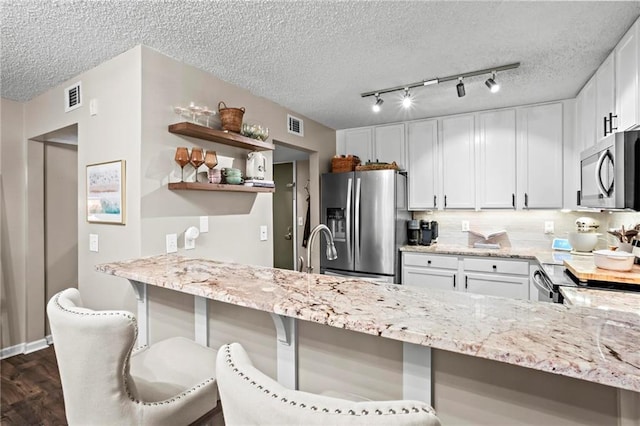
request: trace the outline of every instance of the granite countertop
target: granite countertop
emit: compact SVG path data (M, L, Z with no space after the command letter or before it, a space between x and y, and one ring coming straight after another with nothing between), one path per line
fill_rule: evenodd
M406 252L426 253L437 254L444 254L468 256L497 257L533 260L542 251L539 249L531 248L513 247L496 249L474 248L458 244L449 244L438 243L428 246L419 246L406 245L401 247L399 251Z
M640 293L619 291L585 288L565 287L561 287L560 291L565 298L565 304L571 306L597 308L597 309L621 311L633 313L640 317Z
M432 290L388 284L377 284L356 279L304 273L272 268L187 258L175 254L97 265L96 270L112 275L211 299L317 323L497 361L640 392L640 316L632 313L566 306L557 304L509 299L458 292Z

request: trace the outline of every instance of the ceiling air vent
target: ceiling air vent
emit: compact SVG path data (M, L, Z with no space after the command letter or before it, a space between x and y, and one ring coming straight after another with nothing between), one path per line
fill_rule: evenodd
M288 114L287 116L288 122L287 126L288 130L288 132L299 136L304 136L304 125L303 120Z
M65 89L64 93L65 95L65 112L71 111L81 106L82 105L81 94L81 82L79 82Z

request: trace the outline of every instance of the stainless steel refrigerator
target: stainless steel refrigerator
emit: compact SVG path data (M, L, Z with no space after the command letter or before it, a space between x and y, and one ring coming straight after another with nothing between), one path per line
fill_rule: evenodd
M338 258L330 261L321 255L321 273L345 276L352 276L384 282L400 283L400 264L399 247L407 242L406 222L410 217L407 202L407 180L405 174L392 170L376 170L341 173L324 173L321 178L321 222L328 226L333 235ZM322 243L326 244L326 237L322 234Z

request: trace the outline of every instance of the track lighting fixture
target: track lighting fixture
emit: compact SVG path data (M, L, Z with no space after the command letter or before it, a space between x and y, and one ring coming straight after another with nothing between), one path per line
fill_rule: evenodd
M373 112L378 112L381 110L381 106L384 102L384 101L377 93L376 97L376 101L374 105L372 107Z
M456 86L457 92L458 97L464 97L466 93L462 77L459 77L459 82Z
M488 74L492 76L485 81L485 84L493 94L500 90L500 86L496 81L496 73L512 69L518 68L521 63L513 63L505 65L464 73L438 78L432 78L413 83L370 92L361 93L361 97L376 96L376 101L372 108L374 112L379 112L383 101L380 96L384 94L399 91L404 91L404 95L402 101L403 108L408 108L412 105L413 101L409 91L414 88L435 85L450 81L458 81L456 86L458 97L464 97L466 92L463 79Z
M404 96L402 100L402 106L406 109L410 108L412 104L412 100L408 87L407 89L406 87Z
M495 80L495 72L493 72L491 77L487 79L485 83L491 92L492 93L496 93L500 90L500 86Z

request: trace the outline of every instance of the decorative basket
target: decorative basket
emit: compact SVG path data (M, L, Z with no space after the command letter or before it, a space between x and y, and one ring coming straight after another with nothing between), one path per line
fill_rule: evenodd
M359 171L374 170L387 170L389 169L394 170L398 170L399 168L396 163L395 161L391 163L371 163L363 165L360 165L356 166L355 170Z
M347 155L349 156L332 157L332 167L331 169L332 173L349 172L354 171L357 165L360 164L360 160L357 156Z
M219 113L222 127L222 130L229 131L237 133L241 132L243 116L245 109L244 107L238 108L232 108L226 107L225 103L221 101L218 106Z

